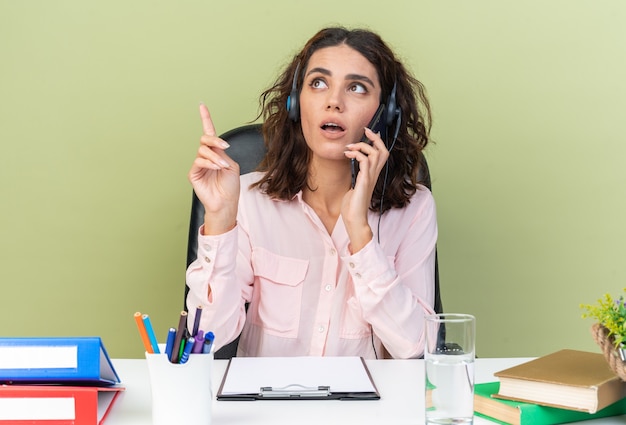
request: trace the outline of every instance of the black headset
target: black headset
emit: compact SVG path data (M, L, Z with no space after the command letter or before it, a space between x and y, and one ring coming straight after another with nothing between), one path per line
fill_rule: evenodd
M395 128L391 146L393 146L398 135L401 123L401 117L402 113L401 109L397 104L397 90L395 81L391 93L387 99L385 115L386 119L386 127L388 128L395 122ZM294 122L298 122L300 114L299 107L297 83L299 71L299 63L298 63L295 70L292 82L292 86L290 94L287 99L286 106L288 113L288 117ZM386 139L384 143L388 143Z

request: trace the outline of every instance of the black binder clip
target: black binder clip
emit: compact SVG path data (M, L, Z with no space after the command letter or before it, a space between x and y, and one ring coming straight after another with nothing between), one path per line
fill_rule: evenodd
M273 388L274 387L261 387L260 390L259 396L265 398L294 398L317 397L327 397L331 394L329 386L325 386L309 387L298 384L291 384L286 386Z

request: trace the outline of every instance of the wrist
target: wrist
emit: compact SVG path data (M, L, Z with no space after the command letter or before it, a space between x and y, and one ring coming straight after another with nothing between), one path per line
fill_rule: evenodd
M236 217L236 213L234 216L228 215L223 217L219 215L211 214L205 214L204 219L204 225L202 230L202 234L206 236L214 235L218 235L226 233L233 229L237 225Z
M368 224L357 231L353 232L349 232L350 243L349 248L351 254L355 254L365 247L373 238L373 233Z

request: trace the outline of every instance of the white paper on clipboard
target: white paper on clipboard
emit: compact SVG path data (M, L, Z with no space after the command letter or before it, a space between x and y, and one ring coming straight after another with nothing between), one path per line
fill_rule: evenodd
M232 357L221 387L220 396L233 396L247 394L258 394L262 388L272 388L277 389L295 386L310 388L329 387L331 394L348 393L352 394L365 393L372 393L377 395L377 390L372 380L366 365L361 357L305 357Z

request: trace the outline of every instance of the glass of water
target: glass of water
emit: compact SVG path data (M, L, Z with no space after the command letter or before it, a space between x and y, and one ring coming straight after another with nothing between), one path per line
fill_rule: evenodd
M425 353L425 404L426 408L425 417L427 425L464 424L473 424L474 365L475 355L475 317L467 314L450 314L444 313L426 316L425 329L426 342Z

